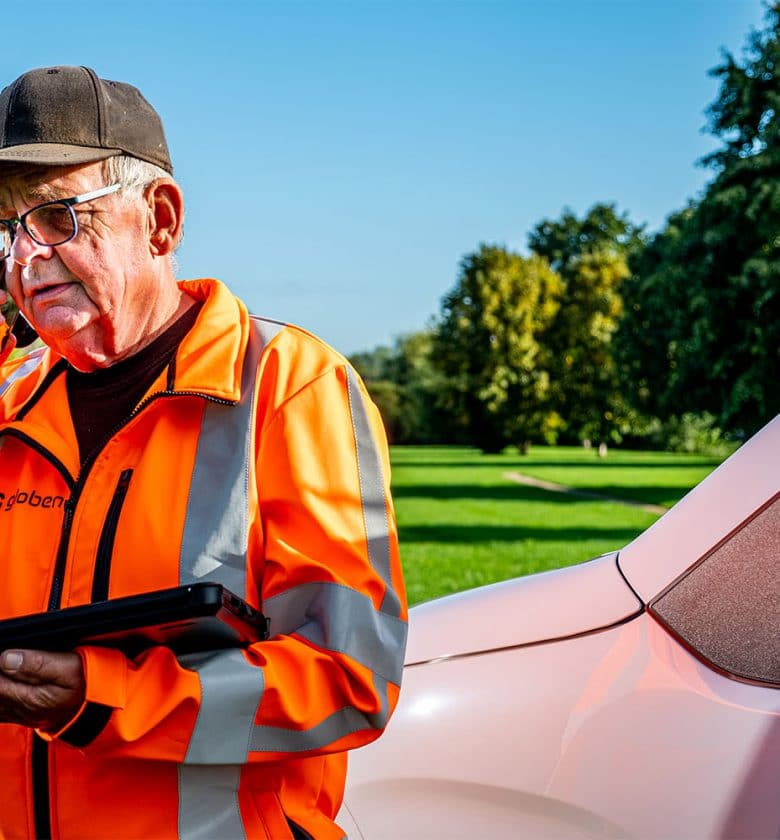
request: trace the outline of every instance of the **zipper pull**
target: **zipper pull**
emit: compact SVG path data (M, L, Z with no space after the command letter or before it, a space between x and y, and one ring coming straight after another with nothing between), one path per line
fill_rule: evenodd
M61 539L56 559L48 607L48 611L59 609L60 607L65 570L66 556L72 522L76 504L70 496L64 503L64 516Z

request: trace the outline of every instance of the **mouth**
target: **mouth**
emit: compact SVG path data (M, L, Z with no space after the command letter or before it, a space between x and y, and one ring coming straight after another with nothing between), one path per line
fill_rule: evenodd
M73 282L62 282L43 285L30 289L26 290L26 296L31 300L37 302L46 302L47 300L56 298L69 288L74 285Z

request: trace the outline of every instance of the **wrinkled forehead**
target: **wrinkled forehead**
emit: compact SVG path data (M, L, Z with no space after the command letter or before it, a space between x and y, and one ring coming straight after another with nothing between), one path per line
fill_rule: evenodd
M37 166L26 164L5 164L0 167L0 208L5 210L24 204L36 203L70 196L89 189L93 180L99 187L102 183L103 171L103 161L84 165L70 166Z

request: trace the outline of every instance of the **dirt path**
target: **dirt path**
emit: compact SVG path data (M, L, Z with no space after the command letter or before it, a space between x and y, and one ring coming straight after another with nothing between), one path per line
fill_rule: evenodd
M564 493L594 500L615 502L637 508L647 512L659 515L666 513L667 509L663 506L639 502L633 500L615 497L575 488L539 479L514 471L504 472L504 477L514 482L554 492Z

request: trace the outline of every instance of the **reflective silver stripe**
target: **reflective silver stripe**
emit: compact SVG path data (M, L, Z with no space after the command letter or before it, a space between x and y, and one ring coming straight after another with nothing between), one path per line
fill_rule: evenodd
M182 666L196 672L201 683L201 703L184 762L186 764L212 765L219 764L240 764L246 761L248 747L256 713L264 688L264 677L262 669L251 665L240 650L231 649L204 653L183 655L178 658Z
M241 767L246 762L256 713L264 688L263 670L252 666L239 650L225 650L207 653L183 655L177 658L183 666L197 673L201 684L201 701L197 717L183 765L179 765L179 832L182 840L211 840L218 838L246 838L237 801Z
M179 765L179 818L178 829L180 840L223 840L247 840L239 810L238 791L241 767L237 766L212 767L191 765L187 766Z
M186 584L205 579L222 584L241 596L245 595L248 530L248 484L251 466L256 372L263 347L285 325L251 318L248 344L242 371L240 401L234 406L208 402L204 411L190 487L180 554L180 583Z
M386 585L385 597L381 607L382 612L398 617L401 613L400 599L393 588L391 572L391 555L386 495L384 487L381 458L372 433L367 410L355 371L349 366L347 370L348 393L356 446L362 506L365 525L369 560Z
M242 369L241 398L236 406L206 403L191 482L180 557L180 582L189 583L207 577L243 595L246 588L246 558L248 534L248 492L254 411L255 379L262 348L284 325L251 319L248 345ZM241 767L246 761L255 716L264 688L263 670L250 665L239 650L180 656L179 662L197 673L201 684L201 703L183 765L179 765L179 833L182 840L246 839L237 801Z
M382 703L380 710L376 715L366 715L352 707L344 707L331 715L319 724L307 730L295 730L261 725L254 727L250 746L251 750L274 752L297 752L321 749L350 734L372 728L381 729L386 725L388 718L387 682L380 677L374 677L374 688Z
M10 388L12 384L25 376L40 365L44 354L43 350L30 354L28 358L0 384L0 397Z
M224 836L230 836L233 814L240 825L236 802L238 778L227 773L245 761L249 750L297 752L322 748L354 732L385 726L388 718L388 679L399 684L407 626L400 618L401 602L392 585L390 535L382 464L357 376L347 367L347 381L369 562L385 584L385 596L379 613L369 597L339 584L309 583L274 597L263 605L275 633L294 631L322 648L345 653L373 671L374 686L381 708L371 716L347 706L305 731L253 725L264 687L262 669L251 666L239 651L184 657L180 661L198 673L202 689L201 707L180 775L181 826L197 827L186 810L207 799L216 820L225 820ZM251 466L256 371L264 345L285 326L252 318L249 344L243 366L240 402L236 406L206 405L190 487L180 558L180 581L185 584L205 578L222 583L240 594L245 594L248 523L248 484ZM216 764L227 784L209 785L200 770L213 769Z
M328 582L311 582L290 589L264 601L264 613L270 618L273 635L296 633L321 648L345 654L386 679L400 685L407 630L406 622L393 616L377 612L369 596L341 584Z
M378 675L374 675L373 679L375 692L381 701L379 712L374 715L369 716L369 719L376 728L383 728L387 723L389 719L389 704L387 688L388 683L385 679Z
M282 322L251 316L250 318L251 326L258 334L263 346L267 345L278 333L284 329L286 325Z

